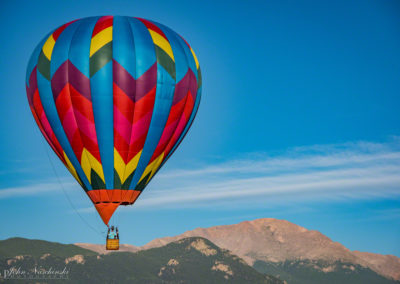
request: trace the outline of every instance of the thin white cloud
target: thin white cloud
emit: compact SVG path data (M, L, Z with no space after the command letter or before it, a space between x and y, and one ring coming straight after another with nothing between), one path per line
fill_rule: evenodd
M163 172L147 189L135 206L139 208L147 208L165 206L179 207L194 206L217 206L223 202L225 206L243 204L254 206L258 204L264 204L272 200L279 200L283 202L290 202L308 199L320 200L349 199L394 198L400 196L400 143L396 140L389 143L374 143L364 142L333 145L317 145L310 147L299 147L280 155L272 156L259 154L247 159L227 161L223 163L190 170L186 169Z
M0 199L13 198L21 197L25 196L38 195L46 193L55 193L60 194L61 184L57 181L49 181L47 182L43 182L21 186L16 187L0 188ZM63 180L62 185L65 189L69 190L76 187L76 184L70 180Z
M400 198L400 140L396 138L391 142L385 143L375 143L363 142L332 145L317 145L309 147L297 147L287 152L272 156L261 153L257 153L245 158L226 161L222 163L191 169L162 170L148 187L135 204L134 208L141 209L148 209L166 207L178 208L183 207L210 206L214 207L263 206L273 201L277 201L285 203L306 200L345 200L387 198ZM44 184L21 187L0 189L0 199L33 194L40 194L54 190L55 183ZM76 187L70 179L65 187ZM83 208L79 212L93 212L93 209Z
M350 148L342 151L338 150L334 151L335 147L333 145L332 148L325 148L326 153L317 152L309 153L310 147L307 152L303 151L289 152L288 154L276 157L263 156L263 158L238 160L229 161L218 165L207 166L202 168L190 170L185 169L181 170L169 171L158 176L160 178L170 178L185 177L197 175L232 173L261 173L289 171L302 170L311 168L336 167L349 167L369 163L370 165L376 163L400 162L400 151L361 152L353 146Z

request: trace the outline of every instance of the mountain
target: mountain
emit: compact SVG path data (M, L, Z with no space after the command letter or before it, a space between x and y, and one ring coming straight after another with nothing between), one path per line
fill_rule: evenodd
M266 218L242 222L238 224L195 229L174 237L168 237L154 240L144 246L143 249L147 249L164 245L171 241L175 241L185 237L200 236L210 240L220 247L230 250L251 264L258 260L277 262L287 260L304 259L341 260L351 262L357 262L358 258L342 245L332 241L327 237L317 231L311 231L287 221Z
M259 219L252 221L246 221L238 224L195 229L174 237L167 237L154 240L143 246L121 245L121 251L109 253L104 250L104 245L86 244L67 245L37 240L31 240L16 238L0 241L0 273L13 267L20 267L27 270L37 267L59 269L68 268L69 283L226 283L327 284L345 283L358 284L400 284L400 259L394 256L351 251L339 243L333 241L319 232L306 229L287 221L272 219ZM6 283L13 283L10 279ZM14 282L21 283L21 279Z
M139 249L144 250L163 246L169 243L183 238L197 236L206 238L220 247L228 250L237 255L263 273L267 271L272 274L280 276L288 281L290 277L282 277L285 273L289 275L295 273L291 271L296 267L302 271L307 268L326 276L336 272L337 276L351 274L365 275L369 273L378 274L377 282L382 276L388 279L400 280L400 259L394 256L385 256L376 254L353 252L337 242L334 242L326 236L317 231L307 229L287 221L268 218L264 218L232 225L226 225L207 228L198 228L174 237L157 238ZM294 266L289 269L288 264Z
M367 262L373 269L374 271L378 271L382 274L392 278L398 280L400 279L400 258L392 255L383 255L372 253L365 252L353 251L353 254Z
M339 283L343 284L347 283L352 284L389 284L400 283L399 281L387 278L366 267L355 264L340 261L304 260L289 260L282 262L272 262L256 261L253 266L256 270L260 272L277 276L290 284L335 284Z
M17 255L29 255L36 258L43 256L45 254L49 254L53 256L58 257L64 258L69 257L76 255L93 256L97 254L91 250L89 250L70 244L62 244L54 242L50 242L41 240L32 240L23 238L19 238L11 238L6 240L0 241L0 257L4 259L14 257Z
M0 278L1 283L60 283L60 280L27 279L33 277L35 268L44 271L51 269L59 271L66 270L68 279L62 283L176 283L252 283L283 284L284 282L274 277L260 273L246 264L243 260L227 251L220 248L206 239L198 237L191 238L185 238L162 247L134 252L122 252L106 254L98 254L92 251L73 245L67 245L36 240L31 240L16 238L0 241L0 272L9 271L13 268L25 271L28 278L13 280L5 280Z

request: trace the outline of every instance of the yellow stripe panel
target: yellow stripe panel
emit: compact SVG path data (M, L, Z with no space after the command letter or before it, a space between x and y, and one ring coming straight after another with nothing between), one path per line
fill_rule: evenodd
M82 154L84 153L82 151L81 160L81 165L82 169L84 172L89 182L90 184L91 182L91 166L89 161L86 155Z
M126 166L125 173L123 179L121 180L122 182L123 183L136 168L140 158L142 151L138 152L135 157L130 161L128 163Z
M155 165L154 166L153 170L147 182L151 181L150 180L154 175L158 169L164 159L164 153L163 153L155 160L157 160L157 164Z
M78 182L82 187L82 185L76 171L73 166L69 159L68 158L65 152L63 152L63 155L65 160L67 164L67 167L70 172L75 178Z
M121 181L124 175L124 173L126 166L122 158L116 149L114 147L114 167Z
M199 63L194 51L193 50L191 47L190 49L194 58L196 64L196 68L199 69Z
M163 159L164 155L164 153L163 153L155 159L152 163L147 166L139 181L140 182L148 173L152 172L150 176L150 179L153 176L161 163Z
M47 58L49 60L51 60L51 57L53 49L55 44L55 39L54 41L53 35L50 35L48 39L46 40L45 44L44 44L42 49L44 54Z
M138 152L135 157L131 159L126 166L124 174L121 180L122 183L126 182L125 181L132 173L137 167L137 165L139 161L142 151Z
M102 180L105 184L105 180L103 172L102 166L98 160L88 151L84 148L82 152L81 161L81 166L82 168L89 180L90 183L91 181L90 172L92 168L98 175Z
M165 51L172 59L174 62L174 58L171 46L167 40L162 36L156 32L152 30L149 29L149 31L154 43L155 44Z
M111 41L112 41L112 26L109 27L103 30L94 36L91 41L90 52L90 57L97 51L102 47Z

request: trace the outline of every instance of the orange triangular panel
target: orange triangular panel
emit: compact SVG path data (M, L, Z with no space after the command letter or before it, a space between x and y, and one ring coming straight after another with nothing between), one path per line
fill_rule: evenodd
M97 210L103 221L107 226L108 224L108 223L113 214L120 204L118 203L97 203L99 204L94 204Z

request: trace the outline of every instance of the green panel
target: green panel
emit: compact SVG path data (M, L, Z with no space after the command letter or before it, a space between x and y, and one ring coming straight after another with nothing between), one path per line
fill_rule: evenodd
M135 173L135 171L133 171L131 175L127 178L123 184L122 183L121 189L126 189L128 190L131 183L133 177Z
M114 189L121 189L122 185L121 180L116 170L114 168Z
M139 182L135 188L135 190L141 191L146 187L148 179L150 178L151 172L149 173Z
M198 90L200 88L202 84L202 81L201 70L199 66L198 71Z
M91 184L93 189L106 189L105 183L103 181L94 170L91 170Z
M38 71L48 80L50 80L50 62L44 54L42 50L41 52L38 60L37 67Z
M103 67L111 60L112 60L112 41L111 41L98 50L90 59L90 77L91 77L99 70Z
M174 80L176 80L176 76L175 63L171 58L166 52L156 45L155 44L155 49L157 58L157 62L167 71Z

